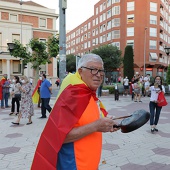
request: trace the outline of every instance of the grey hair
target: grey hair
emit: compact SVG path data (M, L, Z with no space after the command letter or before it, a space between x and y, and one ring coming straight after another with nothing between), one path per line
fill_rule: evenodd
M90 53L91 54L86 54L82 56L78 63L78 65L77 69L81 68L83 66L87 66L87 63L92 61L95 62L101 62L103 65L103 61L102 58L98 55Z

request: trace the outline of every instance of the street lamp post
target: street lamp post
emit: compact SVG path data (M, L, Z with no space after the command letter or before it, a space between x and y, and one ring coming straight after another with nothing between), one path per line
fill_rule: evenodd
M145 27L145 31L144 40L144 62L143 75L145 78L146 70L146 65L145 67L146 61L146 35L147 27Z
M66 28L65 15L67 14L65 14L67 6L67 0L59 0L59 17L60 15L59 20L59 56L60 60L59 65L59 76L61 83L64 78L66 73Z

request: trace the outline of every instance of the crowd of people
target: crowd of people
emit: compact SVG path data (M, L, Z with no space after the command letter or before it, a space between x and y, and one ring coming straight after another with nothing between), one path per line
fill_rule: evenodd
M46 75L44 74L40 75L36 86L33 91L33 80L32 78L28 79L28 77L24 76L18 77L20 76L14 76L12 80L8 79L7 78L7 74L4 74L1 80L0 81L0 91L1 109L3 109L11 107L11 111L9 114L10 116L14 115L18 116L15 122L12 122L12 124L17 125L21 124L20 123L20 119L23 118L28 118L28 122L27 125L28 125L32 124L32 119L31 119L34 114L34 104L38 104L38 107L40 107L42 116L39 118L46 118L46 111L47 109L49 113L51 112L51 108L49 104L52 92L52 82L46 79ZM9 102L8 100L11 96L11 106L9 106Z

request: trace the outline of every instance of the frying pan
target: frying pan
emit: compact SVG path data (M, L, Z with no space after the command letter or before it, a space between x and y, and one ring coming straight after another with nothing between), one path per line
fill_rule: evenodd
M113 125L114 128L120 128L122 133L128 133L133 131L139 128L145 124L149 119L150 117L150 113L142 109L140 110L136 110L136 111L131 114L133 115L126 116L115 118L112 120L123 119L120 124L116 125Z

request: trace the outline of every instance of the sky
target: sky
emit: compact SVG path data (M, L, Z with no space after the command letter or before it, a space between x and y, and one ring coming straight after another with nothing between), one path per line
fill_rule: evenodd
M101 0L67 0L66 18L66 30L71 30L73 29L89 18L94 14L94 5ZM31 0L33 1L44 6L48 8L55 9L57 14L59 14L59 0ZM57 29L59 29L59 18L57 21Z

